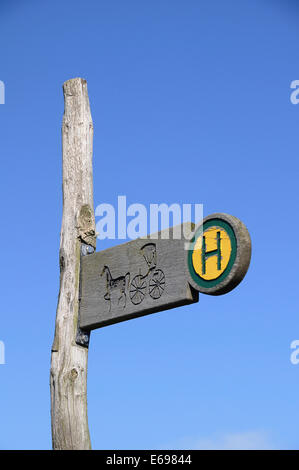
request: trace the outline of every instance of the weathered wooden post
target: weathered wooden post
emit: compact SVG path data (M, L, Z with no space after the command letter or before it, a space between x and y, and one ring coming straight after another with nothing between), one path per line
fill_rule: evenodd
M50 379L51 399L52 437L53 449L91 449L88 425L87 410L87 370L89 334L81 334L81 341L78 341L78 327L80 266L82 255L93 252L96 246L96 240L93 201L93 174L92 169L93 127L87 90L87 82L79 77L65 82L63 86L65 105L62 128L63 166L63 211L59 257L60 267L60 287L57 310L54 341L52 346Z

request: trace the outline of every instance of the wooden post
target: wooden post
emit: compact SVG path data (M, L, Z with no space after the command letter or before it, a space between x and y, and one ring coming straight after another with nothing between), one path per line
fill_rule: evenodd
M55 334L51 356L50 386L51 394L52 441L54 449L70 450L75 449L91 449L88 425L87 410L87 375L88 347L81 346L76 343L78 321L80 266L80 255L82 247L88 245L95 249L96 241L93 200L92 154L93 140L93 127L89 104L86 81L80 78L75 78L65 82L63 86L65 105L62 128L63 166L63 212L59 255L60 269L60 287L56 317Z

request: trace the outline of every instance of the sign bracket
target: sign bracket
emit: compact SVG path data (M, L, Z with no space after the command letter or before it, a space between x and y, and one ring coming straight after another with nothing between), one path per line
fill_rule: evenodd
M85 244L86 243L81 243L80 252L80 268L79 291L79 301L78 318L77 327L76 340L76 344L87 348L89 347L90 335L90 330L82 329L80 327L80 304L81 300L82 278L82 264L81 262L83 257L92 254L95 250L93 246Z

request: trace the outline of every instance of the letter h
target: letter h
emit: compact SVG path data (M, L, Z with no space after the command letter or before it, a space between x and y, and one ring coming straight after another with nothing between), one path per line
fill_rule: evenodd
M207 258L213 256L217 256L217 269L221 271L221 242L220 231L218 231L217 234L217 249L209 251L206 250L206 240L205 236L203 236L202 249L202 255L201 253L202 259L202 274L206 274L206 262Z

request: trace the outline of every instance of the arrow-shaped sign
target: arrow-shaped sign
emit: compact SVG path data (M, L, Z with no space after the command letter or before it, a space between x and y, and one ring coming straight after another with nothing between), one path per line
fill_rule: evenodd
M250 262L251 246L249 234L244 224L237 218L224 214L216 214L206 217L193 233L194 224L189 223L117 246L83 257L81 265L80 306L80 329L89 330L179 306L197 302L200 292L215 295L223 294L231 290L244 278Z

